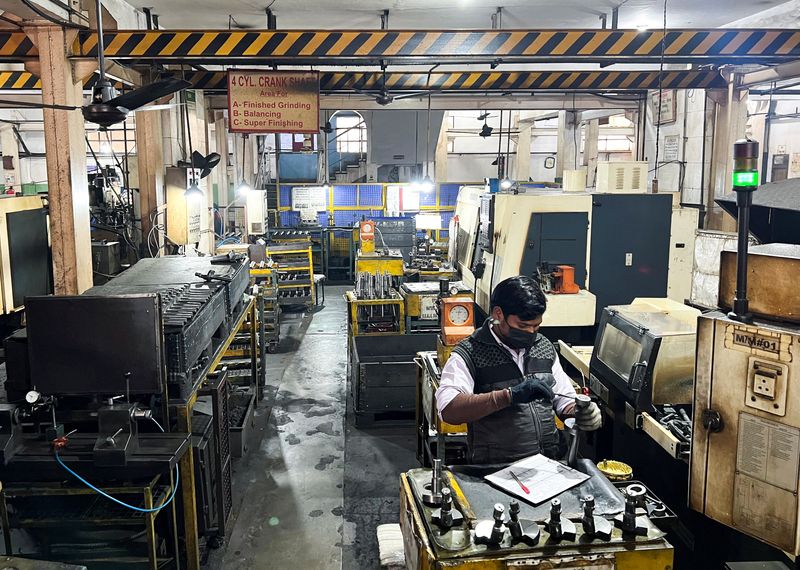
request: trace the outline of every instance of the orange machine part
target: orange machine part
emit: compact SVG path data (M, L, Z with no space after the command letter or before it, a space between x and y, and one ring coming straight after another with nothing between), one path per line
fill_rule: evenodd
M372 220L360 221L360 241L374 240L375 232L375 224Z
M458 296L456 297L444 297L440 299L440 303L442 332L441 336L444 345L449 346L453 346L474 332L474 309L473 300L468 297ZM455 324L450 321L449 317L450 309L455 305L459 305L463 306L467 309L468 315L466 322L462 324Z
M579 294L580 288L575 282L575 268L567 265L559 265L553 273L555 280L553 294Z

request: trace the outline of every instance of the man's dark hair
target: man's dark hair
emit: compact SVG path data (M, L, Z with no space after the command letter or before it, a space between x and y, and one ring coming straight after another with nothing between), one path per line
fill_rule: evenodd
M495 286L491 299L491 308L500 307L505 316L515 315L520 319L526 321L535 319L544 314L546 307L546 298L538 282L533 278L526 276L516 276L504 280Z

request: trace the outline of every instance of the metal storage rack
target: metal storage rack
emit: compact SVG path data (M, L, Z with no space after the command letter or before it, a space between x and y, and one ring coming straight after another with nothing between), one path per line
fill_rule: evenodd
M301 243L305 244L309 240L311 245L314 268L314 272L323 274L326 263L325 238L326 228L318 227L301 227L297 228L293 227L289 228L275 226L270 228L267 235L269 242L277 244Z
M267 352L274 353L280 341L280 323L281 309L278 299L278 290L277 272L270 268L251 267L250 274L253 281L258 287L258 295L257 299L259 318L259 326L264 328L262 333L265 338Z
M309 240L305 239L300 243L289 243L267 246L266 251L267 255L273 259L278 275L278 304L282 306L299 305L304 305L309 308L313 307L315 303L315 295L313 283L314 272L312 247Z
M180 566L177 517L175 501L162 510L141 514L111 503L91 489L76 484L46 483L31 485L6 485L0 492L0 509L3 515L3 529L6 554L11 555L11 528L34 530L39 531L39 536L53 537L54 542L69 540L58 532L51 531L66 523L75 529L93 529L130 527L134 529L144 527L144 544L125 549L121 545L113 555L108 549L100 552L85 551L71 552L75 562L100 564L108 561L108 557L115 556L118 563L154 570L171 565ZM138 505L141 509L151 509L160 504L169 496L170 490L175 483L173 470L168 477L157 476L138 483L107 485L101 484L106 492ZM163 513L168 522L169 532L159 538L156 531L156 518ZM163 541L171 543L167 549L171 554L166 556L160 553ZM49 551L54 545L48 543L43 546Z

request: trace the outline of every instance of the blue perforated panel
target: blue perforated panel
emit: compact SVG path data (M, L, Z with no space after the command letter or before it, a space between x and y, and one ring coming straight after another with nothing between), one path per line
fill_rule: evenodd
M281 211L280 214L281 227L294 227L298 225L300 220L299 213L294 211Z
M291 186L287 185L281 185L280 187L279 206L284 207L291 207Z
M334 212L335 226L345 226L349 227L354 225L359 220L364 212L362 212L355 210L338 210Z
M362 206L376 206L380 207L383 206L383 190L382 185L376 184L364 184L359 186L359 204Z
M357 206L357 187L354 185L334 185L333 190L334 202L334 206L338 207L347 206Z
M452 206L456 205L458 193L461 186L461 184L442 184L440 187L440 206Z
M420 192L420 206L436 206L436 191L431 191L429 192Z
M441 212L442 224L442 228L448 228L451 220L454 214L453 212Z

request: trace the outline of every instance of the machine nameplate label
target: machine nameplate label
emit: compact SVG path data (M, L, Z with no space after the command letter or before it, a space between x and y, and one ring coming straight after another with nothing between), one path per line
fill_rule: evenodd
M725 347L755 355L776 358L785 362L791 362L791 356L790 347L792 343L792 336L758 328L730 324L726 326L725 341Z
M764 419L740 411L736 464L737 473L742 473L771 485L791 491L797 490L798 470L798 456L800 452L800 430L774 421Z

